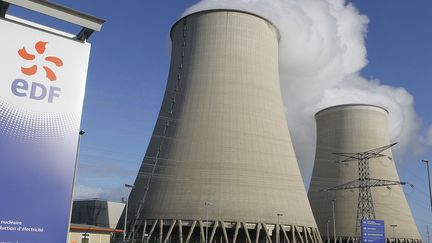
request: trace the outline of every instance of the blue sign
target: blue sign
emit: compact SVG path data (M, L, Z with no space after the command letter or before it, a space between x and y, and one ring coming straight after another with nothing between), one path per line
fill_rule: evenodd
M361 225L361 235L362 243L384 243L386 242L385 233L385 228L384 221L382 220L362 220Z

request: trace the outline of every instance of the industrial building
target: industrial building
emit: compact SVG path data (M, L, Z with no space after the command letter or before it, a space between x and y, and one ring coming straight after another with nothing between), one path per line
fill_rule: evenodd
M171 63L168 80L160 112L146 153L129 198L127 238L147 242L264 242L322 242L312 213L293 148L284 112L280 87L278 64L278 41L280 37L278 30L270 21L254 14L235 10L210 10L194 13L184 17L175 23L171 31L172 46Z
M75 200L73 203L71 222L73 224L78 224L89 225L107 228L116 228L120 217L125 206L125 203L115 202L98 199L87 199L83 200Z
M115 236L120 235L124 232L123 228L117 229L115 228L119 223L119 219L124 209L125 205L124 203L108 201L99 199L85 199L81 200L75 200L73 204L70 231L68 243L110 243L114 235Z
M359 179L359 167L357 162L353 160L345 160L340 154L358 153L385 146L390 144L388 125L388 111L384 108L372 105L358 104L332 106L319 112L315 115L317 127L317 138L315 162L310 186L308 194L318 227L324 238L334 242L333 224L336 224L335 230L337 242L351 242L359 238L358 222L357 218L359 205L359 189L339 190L328 191L329 188L334 188ZM370 197L367 207L373 207L376 219L384 220L387 242L422 242L403 191L402 185L398 185L399 179L391 148L384 150L369 160L368 165L369 180L373 179L376 187L370 187ZM386 185L386 183L395 185L383 186L376 185Z

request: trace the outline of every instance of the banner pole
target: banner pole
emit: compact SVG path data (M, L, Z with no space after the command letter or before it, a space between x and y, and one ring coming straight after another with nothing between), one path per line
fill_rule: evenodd
M78 165L79 158L80 152L80 146L82 137L85 133L85 131L81 130L79 133L77 148L76 152L75 167L73 177L72 189L69 211L69 218L68 222L67 235L66 239L67 239L66 243L70 242L69 241L70 233L71 222L72 212L74 197L74 191L76 181L76 177Z

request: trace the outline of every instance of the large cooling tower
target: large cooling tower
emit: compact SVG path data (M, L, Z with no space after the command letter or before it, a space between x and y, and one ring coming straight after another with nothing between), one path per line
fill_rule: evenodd
M317 126L317 143L314 169L308 195L319 228L325 239L327 238L327 227L329 227L330 238L333 239L332 204L331 200L335 199L336 234L340 242L349 242L355 237L358 199L358 189L346 190L339 190L331 192L325 192L321 190L330 188L358 179L358 163L354 161L343 163L336 163L345 159L333 153L357 153L366 151L390 144L387 116L388 112L383 108L371 105L353 104L330 107L319 112L315 115ZM393 242L394 238L409 240L403 242L422 241L408 205L401 185L370 188L377 219L384 220L387 239ZM385 156L369 160L370 172L370 178L399 181L399 178L390 148L382 152ZM393 228L389 225L395 225L393 235Z
M171 65L163 102L151 140L130 197L128 216L128 229L130 237L141 240L144 234L149 241L172 242L203 242L207 231L209 242L262 242L268 241L320 242L319 236L297 163L285 117L281 95L278 71L278 43L279 33L273 24L263 18L249 13L231 10L212 10L191 14L176 22L171 31L172 44Z

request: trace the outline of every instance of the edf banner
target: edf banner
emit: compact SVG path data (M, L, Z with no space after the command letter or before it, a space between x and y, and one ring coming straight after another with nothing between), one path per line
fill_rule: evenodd
M90 44L81 42L13 21L0 19L0 191L0 243L59 243L66 242L77 147L90 48Z

